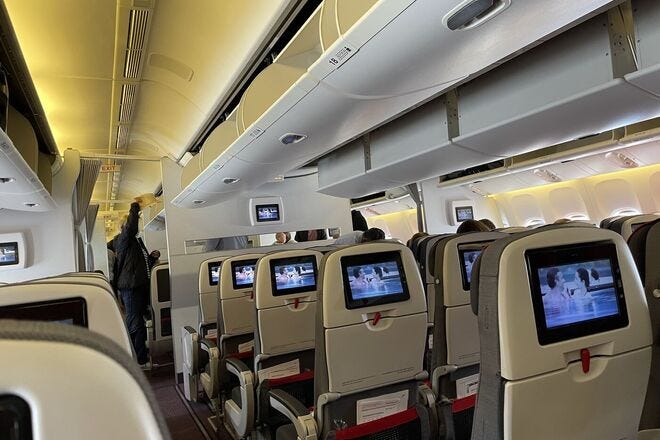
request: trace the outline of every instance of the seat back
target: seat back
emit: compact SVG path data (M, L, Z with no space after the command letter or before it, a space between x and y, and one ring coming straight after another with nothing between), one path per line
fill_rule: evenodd
M232 356L241 359L252 359L254 348L255 311L254 288L254 278L256 271L256 262L264 254L246 254L229 258L224 261L221 269L219 295L217 309L218 335L218 346L223 357ZM248 367L253 363L248 361Z
M634 231L646 223L654 221L660 218L660 215L656 214L642 214L640 215L632 216L622 221L620 225L620 231L617 231L623 236L624 240L628 240Z
M172 345L171 303L171 296L169 272L169 263L161 263L154 266L151 271L150 285L153 330L152 339L150 346L151 351L160 351L167 348L171 349Z
M170 439L169 431L144 374L126 352L104 336L73 326L41 322L2 320L0 324L0 369L3 373L0 378L0 421L0 438L20 439L73 438L115 439L120 438Z
M503 238L486 247L473 270L471 286L472 309L478 313L480 340L480 381L471 439L533 438L538 439L635 438L646 391L651 359L651 325L642 287L629 250L621 236L611 231L588 227L562 227L553 225Z
M653 332L653 347L651 371L644 409L640 425L640 429L656 429L660 428L660 375L660 219L643 225L632 233L628 243L645 290Z
M473 232L446 236L435 245L434 282L436 295L433 332L433 348L430 372L434 373L436 391L441 395L451 400L456 439L469 439L472 425L472 418L478 382L479 362L479 336L477 320L470 307L470 279L473 265L483 248L489 245L496 240L508 236L500 232Z
M226 257L214 257L201 262L198 277L199 307L199 326L198 331L203 338L211 330L216 328L217 312L217 299L219 287L218 286L222 263Z
M74 277L66 277L68 282L52 278L25 283L5 285L0 287L0 319L21 319L51 321L60 321L81 326L107 337L123 348L131 356L133 352L132 346L117 303L112 293L101 283L97 283L95 278L87 277L82 281Z
M621 217L622 216L613 216L604 219L600 221L599 227L603 229L609 229L610 224L614 221Z
M266 255L258 260L255 285L255 300L257 320L255 330L255 369L259 400L259 420L265 422L270 416L264 412L269 406L266 394L268 390L275 387L282 388L309 406L313 406L313 378L315 343L315 326L318 285L318 269L322 256L321 252L301 249L275 252Z
M426 301L422 283L412 251L403 245L389 242L374 242L341 249L326 255L322 261L320 295L316 321L317 341L315 388L316 414L322 439L336 432L350 430L379 427L369 423L376 419L387 420L387 427L379 432L404 438L428 438L428 413L418 406L418 384L428 376L423 368L427 323ZM381 402L391 401L385 412L373 411L373 405L382 410Z

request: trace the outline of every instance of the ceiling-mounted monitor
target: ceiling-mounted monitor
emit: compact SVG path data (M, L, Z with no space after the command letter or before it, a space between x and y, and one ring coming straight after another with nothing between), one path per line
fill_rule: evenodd
M264 226L276 224L282 224L284 220L284 215L282 203L282 199L279 197L262 197L258 198L252 198L249 202L249 209L250 221L253 226Z
M475 217L475 213L474 202L470 200L460 200L458 201L453 201L450 203L448 215L449 215L449 223L452 225L456 225L463 222L467 220L473 220Z
M24 268L27 266L27 261L26 248L24 235L21 233L6 233L4 234L0 234L0 271Z

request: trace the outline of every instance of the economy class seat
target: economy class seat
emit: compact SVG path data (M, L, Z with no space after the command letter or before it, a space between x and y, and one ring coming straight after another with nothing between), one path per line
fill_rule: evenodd
M325 255L321 263L320 278L321 287L317 306L314 411L283 390L271 390L268 395L271 407L287 416L289 424L281 426L276 433L276 439L314 438L331 439L373 438L422 439L435 438L436 422L433 393L423 382L428 376L423 367L425 343L427 328L426 303L421 279L411 250L401 244L386 242L374 242L340 249Z
M443 237L434 244L434 265L435 307L433 333L433 347L430 366L434 391L439 398L450 404L450 408L443 408L444 422L457 440L470 440L479 372L479 336L477 320L470 307L470 280L473 265L482 250L494 241L508 235L500 232L469 232L461 234L451 234Z
M131 439L167 440L171 438L163 417L144 374L126 351L109 338L79 327L45 322L4 320L0 321L0 406L0 438L45 440L50 439L96 439L100 440Z
M472 436L472 440L532 439L542 440L559 439L568 440L637 438L651 364L651 324L643 290L629 250L621 236L611 231L589 227L565 227L552 225L502 238L485 248L473 269L471 283L471 305L478 318L480 338L480 376Z
M650 377L640 426L641 430L655 430L655 438L660 438L660 296L660 219L646 223L633 232L628 241L629 246L643 284L649 309L653 332L653 351Z
M294 395L309 406L313 406L313 380L314 374L316 305L318 288L318 269L322 255L320 252L308 250L291 250L268 253L258 260L254 285L256 319L254 333L254 385L255 395L247 400L242 388L235 387L231 394L232 398L225 403L226 421L233 421L230 431L243 435L236 427L248 426L248 430L257 425L265 438L272 438L277 428L286 421L279 412L270 410L268 393L274 389L283 390ZM239 360L227 359L227 369L234 374L247 373L246 366Z

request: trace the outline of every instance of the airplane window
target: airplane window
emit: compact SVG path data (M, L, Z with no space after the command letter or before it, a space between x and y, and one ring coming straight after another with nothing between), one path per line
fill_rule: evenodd
M536 218L534 219L530 219L525 223L525 227L535 227L545 225L546 223L544 219Z
M590 219L587 215L583 214L572 214L565 217L573 221L589 221Z
M618 216L637 215L642 213L637 209L633 208L621 208L613 211L610 215L611 216Z

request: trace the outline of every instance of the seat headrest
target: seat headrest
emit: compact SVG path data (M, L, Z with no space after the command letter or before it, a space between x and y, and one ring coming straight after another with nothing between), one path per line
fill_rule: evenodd
M61 321L79 325L84 325L91 330L107 337L124 348L127 353L132 354L131 343L117 303L113 295L103 286L69 278L69 282L51 279L35 282L8 285L0 287L0 315L7 318L20 317L50 321Z
M256 266L257 260L264 254L243 254L245 255L234 256L224 260L220 272L220 278L219 299L222 300L242 297L251 294L254 290L254 279L256 271Z
M0 395L13 395L25 402L32 420L31 426L53 438L69 438L73 429L80 438L110 439L119 438L138 438L169 439L170 435L163 417L144 374L126 352L106 337L75 326L31 321L0 320L0 351L4 354L0 359ZM66 411L54 411L55 408L66 408ZM48 374L43 374L46 367Z
M498 327L502 347L507 347L507 361L502 364L503 376L511 380L561 368L566 363L566 356L579 356L580 349L593 346L592 355L597 355L599 350L610 355L649 346L652 341L649 316L643 290L629 250L621 236L611 231L590 227L566 227L551 225L495 241L483 251L473 271L473 288L471 294L473 310L479 311L479 321ZM485 309L487 314L480 316Z
M221 266L226 257L215 257L203 261L200 265L198 276L198 292L200 295L204 294L217 292Z
M628 240L628 244L639 273L641 279L646 280L647 248L647 240L652 236L657 237L657 234L660 234L660 219L643 224L632 233Z
M263 309L282 306L297 299L305 298L305 300L316 301L319 287L318 276L318 270L322 256L320 252L307 249L295 249L297 250L276 251L263 256L257 261L255 280L255 304L257 309Z
M391 317L425 312L427 305L421 278L412 251L403 244L387 242L374 242L344 248L324 256L322 279L323 293L323 323L326 328L336 327L363 322L365 314L382 312Z

